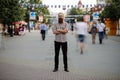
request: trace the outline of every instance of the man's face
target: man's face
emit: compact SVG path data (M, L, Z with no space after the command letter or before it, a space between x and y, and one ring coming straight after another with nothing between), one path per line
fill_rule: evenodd
M59 24L63 23L63 19L64 19L62 14L59 14L58 17L58 23L61 23Z

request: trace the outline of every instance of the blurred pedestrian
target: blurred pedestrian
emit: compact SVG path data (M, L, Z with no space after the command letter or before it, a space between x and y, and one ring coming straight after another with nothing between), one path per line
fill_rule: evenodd
M104 32L104 38L108 39L107 31L108 31L106 26L105 25Z
M88 24L87 23L83 21L83 17L79 17L78 16L77 21L75 24L75 29L77 32L76 33L78 41L80 44L80 51L81 49L80 54L83 54L83 51L85 38L88 33Z
M12 26L14 25L10 26L10 37L13 37L14 33L14 26Z
M21 25L17 26L19 25L15 25L14 28L14 35L19 35L19 26Z
M73 35L74 28L73 23L71 23L71 29Z
M20 35L25 35L24 31L25 29L24 30L24 25L20 25L19 28L19 35L22 36Z
M103 43L104 33L105 25L99 18L97 26L98 30L99 40L99 44L102 44Z
M94 20L91 28L92 41L92 44L95 44L96 39L96 35L98 31L97 26L96 20L95 22Z
M66 35L68 31L68 25L65 21L64 23L64 14L62 13L58 13L58 23L55 23L53 27L53 34L55 34L55 39L54 43L55 53L54 62L55 60L54 68L53 72L54 72L58 71L59 61L59 57L60 47L62 50L63 56L64 70L64 71L69 72L68 69L67 54L67 48L68 50L67 41L67 36Z
M10 36L10 32L11 28L12 27L8 26L7 31Z
M46 34L47 26L44 22L43 20L42 24L39 25L41 26L39 26L42 39L44 41L46 37Z
M9 33L10 37L13 37L13 29L14 31L13 26L8 26L8 35Z

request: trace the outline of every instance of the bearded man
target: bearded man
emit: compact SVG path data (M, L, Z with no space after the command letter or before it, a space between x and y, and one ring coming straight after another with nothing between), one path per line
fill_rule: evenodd
M53 72L54 72L58 71L59 63L59 57L60 47L62 50L63 56L64 70L64 71L69 72L68 70L67 55L67 48L68 50L67 45L67 38L66 33L68 33L68 25L65 21L64 23L64 14L62 13L58 13L58 23L55 23L53 29L53 34L55 34L54 46L55 50L54 63L55 61L54 68Z

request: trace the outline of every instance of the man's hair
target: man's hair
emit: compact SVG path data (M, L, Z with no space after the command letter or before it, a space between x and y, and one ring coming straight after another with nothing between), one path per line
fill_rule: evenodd
M58 18L59 16L63 16L64 18L64 14L61 12L59 12L58 14Z

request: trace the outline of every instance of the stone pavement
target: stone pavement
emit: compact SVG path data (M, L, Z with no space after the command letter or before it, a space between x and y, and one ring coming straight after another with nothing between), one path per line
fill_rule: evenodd
M120 42L120 36L109 36L108 38L115 41Z
M27 32L26 31L26 35L22 36L7 37L3 37L3 43L4 48L1 48L0 51L0 80L120 80L120 42L116 40L115 41L116 37L108 37L108 39L104 39L104 42L101 46L98 42L98 39L96 39L96 44L93 45L91 42L91 37L89 34L86 38L86 42L85 46L84 53L85 54L81 55L76 41L75 35L70 32L69 31L68 38L68 59L69 71L71 72L64 72L63 65L62 54L60 54L59 72L52 72L54 65L54 48L53 44L54 40L54 36L50 30L47 34L46 39L45 41L42 41L41 38L39 31L32 31L31 33Z

